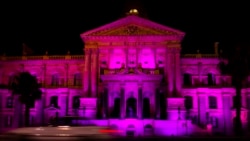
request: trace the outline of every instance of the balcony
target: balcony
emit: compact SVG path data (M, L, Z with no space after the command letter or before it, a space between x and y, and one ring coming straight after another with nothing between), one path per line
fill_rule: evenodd
M161 74L160 71L160 69L144 69L140 68L142 69L134 68L129 68L125 69L125 68L123 69L104 69L104 70L102 74L103 75L108 75L123 74L142 74L153 75L157 75Z

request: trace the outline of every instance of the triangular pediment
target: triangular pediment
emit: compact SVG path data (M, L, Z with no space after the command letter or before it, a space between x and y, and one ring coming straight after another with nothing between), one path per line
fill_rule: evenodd
M113 22L100 27L86 32L81 34L82 37L93 36L124 36L129 35L127 36L146 35L163 35L168 36L175 35L184 36L185 34L184 32L165 26L151 21L147 19L142 18L138 16L133 15L129 15L131 16L128 16Z

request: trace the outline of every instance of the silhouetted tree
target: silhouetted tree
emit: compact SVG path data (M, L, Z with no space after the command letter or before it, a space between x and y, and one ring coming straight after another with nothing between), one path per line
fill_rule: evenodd
M226 52L221 53L220 56L221 61L220 59L219 67L221 71L222 75L230 75L232 78L232 85L235 87L236 91L235 105L236 111L236 116L234 120L234 130L236 135L241 135L243 134L241 118L240 116L241 114L241 91L247 78L249 74L250 57L250 49L247 44L248 43L234 43L230 42L230 44L226 45L224 45L225 49Z
M25 112L24 116L25 120L25 126L30 126L30 107L31 109L34 105L36 100L40 99L42 94L41 89L40 91L40 86L35 76L32 75L28 72L21 72L17 74L16 74L13 79L9 85L9 89L11 90L13 95L18 95L19 97L20 102L25 105Z

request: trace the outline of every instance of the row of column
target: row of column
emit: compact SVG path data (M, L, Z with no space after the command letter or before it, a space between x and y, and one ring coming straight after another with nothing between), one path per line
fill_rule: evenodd
M177 45L172 45L168 47L166 51L165 64L165 80L167 81L167 85L166 89L167 93L168 91L169 97L176 96L178 97L181 96L181 90L182 84L181 80L180 57L180 49L181 49L179 44L175 44Z
M97 93L98 73L99 68L98 67L98 49L96 48L86 48L84 49L85 53L84 60L84 65L83 82L83 96L86 97L96 97Z
M112 113L115 107L114 103L112 106L111 101L115 101L115 98L111 97L110 94L110 93L106 87L103 93L102 94L101 100L102 99L101 105L102 117L106 118L107 117L111 116ZM161 109L160 104L160 92L159 94L157 89L153 95L155 97L152 99L149 98L151 97L148 97L150 100L149 104L150 108L150 117L153 117L160 118L161 113L160 110ZM135 106L136 110L135 112L136 118L137 118L141 119L143 114L143 92L141 87L138 87L138 96L134 97L132 97L136 99ZM120 101L120 118L125 118L127 114L128 110L127 112L128 105L127 100L131 97L127 97L126 99L125 93L125 89L126 88L122 87L120 89L120 97L119 95Z

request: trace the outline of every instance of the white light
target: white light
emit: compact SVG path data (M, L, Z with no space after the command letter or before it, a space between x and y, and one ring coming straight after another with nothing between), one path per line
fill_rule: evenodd
M132 9L128 12L131 14L138 14L138 10L136 9Z

